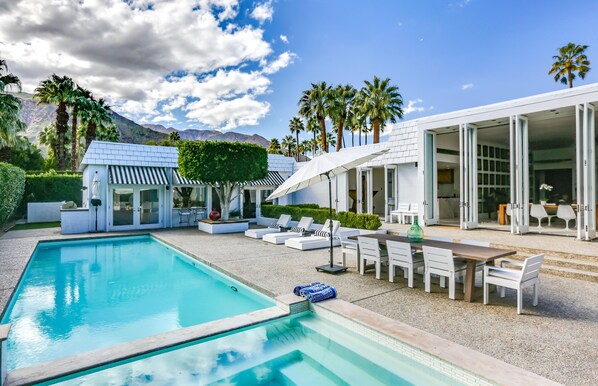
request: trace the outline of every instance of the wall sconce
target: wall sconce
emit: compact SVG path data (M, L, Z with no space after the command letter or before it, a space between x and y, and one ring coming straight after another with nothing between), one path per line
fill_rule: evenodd
M169 187L171 186L167 185L165 187L167 191L171 188Z
M86 185L85 187L84 185L81 189L82 192L86 191L87 189Z

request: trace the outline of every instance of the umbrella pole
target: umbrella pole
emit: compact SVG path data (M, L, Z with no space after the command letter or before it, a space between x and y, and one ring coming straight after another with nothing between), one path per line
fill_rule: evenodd
M336 273L346 271L348 267L340 266L335 266L333 263L333 233L333 222L332 199L332 188L331 183L330 172L322 173L328 178L329 192L329 222L330 244L330 258L329 265L317 266L315 270L330 273Z

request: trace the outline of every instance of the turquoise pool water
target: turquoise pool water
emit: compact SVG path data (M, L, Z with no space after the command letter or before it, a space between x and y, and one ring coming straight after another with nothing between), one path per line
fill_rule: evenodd
M7 366L10 370L189 326L273 306L274 301L223 275L148 236L138 236L44 243L38 246L1 322L12 324L8 342Z
M326 319L308 313L299 317L276 321L210 340L184 346L150 356L136 359L94 372L59 380L50 384L71 385L311 385L325 386L330 385L428 385L459 385L460 383L387 348Z

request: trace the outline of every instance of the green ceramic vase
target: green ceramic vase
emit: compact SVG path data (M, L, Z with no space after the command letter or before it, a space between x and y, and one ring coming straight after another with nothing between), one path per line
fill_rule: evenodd
M422 242L424 238L424 234L423 230L418 224L418 217L414 216L412 225L408 231L407 234L408 239L409 238L410 242L418 243Z

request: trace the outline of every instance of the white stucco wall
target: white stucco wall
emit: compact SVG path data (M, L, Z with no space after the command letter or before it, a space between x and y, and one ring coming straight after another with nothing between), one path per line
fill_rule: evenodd
M407 164L402 164L398 166L398 202L416 203L420 203L424 199L418 198L418 169L415 165L415 163L409 163Z

